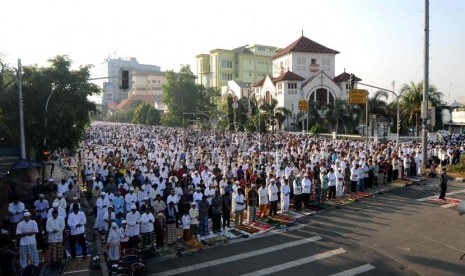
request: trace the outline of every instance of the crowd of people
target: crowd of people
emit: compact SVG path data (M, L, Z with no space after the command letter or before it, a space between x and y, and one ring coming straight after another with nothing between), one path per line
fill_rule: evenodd
M27 208L17 197L9 206L10 235L19 240L19 251L21 267L25 267L27 255L34 265L38 265L37 248L41 246L43 236L47 236L50 261L58 264L63 258L63 237L69 232L70 255L74 259L76 243L81 246L85 258L86 254L85 232L86 216L79 205L83 190L88 192L95 217L94 229L106 237L106 249L109 261L118 261L127 248L154 249L175 244L179 228L185 241L210 236L209 220L212 233L219 233L232 226L275 215L279 212L285 213L292 209L299 210L337 199L347 193L358 192L377 186L389 189L389 184L399 178L413 177L422 173L423 161L420 144L411 142L400 143L399 147L392 141L384 142L328 139L288 133L239 133L103 123L94 123L88 131L86 140L82 142L73 162L79 164L80 174L56 185L52 180L45 186L39 179L34 188L35 203ZM444 166L459 162L464 143L464 139L454 139L453 142L428 143L428 157L431 175L436 172L436 166Z

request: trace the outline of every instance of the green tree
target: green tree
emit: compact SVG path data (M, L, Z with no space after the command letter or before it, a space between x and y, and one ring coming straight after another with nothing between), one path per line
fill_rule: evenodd
M166 82L163 88L163 102L166 104L168 112L164 114L161 121L163 125L172 126L181 126L183 122L184 113L206 113L216 109L216 104L215 100L218 96L218 90L214 89L206 89L201 85L195 85L195 76L190 69L190 66L186 65L181 68L179 72L169 71L166 74ZM209 120L205 115L203 120Z
M282 130L282 125L286 119L289 121L290 116L292 115L292 111L284 107L278 107L277 109L276 107L275 117L277 121L279 130Z
M386 116L387 112L387 104L386 100L388 99L388 92L380 90L375 92L372 97L368 97L368 112L369 116L371 115L376 116L377 119L380 116ZM374 136L374 132L376 123L374 118L370 121L372 122L371 126L371 135Z
M409 124L410 123L414 122L416 134L420 133L420 125L421 105L423 98L423 83L419 83L415 84L413 81L408 84L404 84L401 89L402 96L400 102L401 109L403 114L407 116ZM430 85L428 89L428 100L432 105L433 107L437 107L441 105L441 98L443 94L437 90L437 89L434 85Z
M132 123L139 124L157 125L160 121L160 114L158 110L157 110L152 106L147 103L144 102L139 105L135 110L132 119Z
M99 87L89 81L91 65L83 66L76 70L71 70L71 60L66 56L57 56L49 61L50 67L27 66L23 67L22 81L24 110L25 135L27 152L32 153L38 153L41 149L45 140L51 150L62 148L75 149L84 136L86 128L90 123L91 114L97 112L96 104L88 100L88 97L100 93ZM15 77L2 75L3 85L1 92L0 108L4 115L4 122L9 128L15 137L19 139L18 99L17 95L18 84L15 80L13 85L6 85L5 81ZM44 110L48 99L48 111ZM9 71L14 72L14 68ZM47 122L47 128L44 127Z

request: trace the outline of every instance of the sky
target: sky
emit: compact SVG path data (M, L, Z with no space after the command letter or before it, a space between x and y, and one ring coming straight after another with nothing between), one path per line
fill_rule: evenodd
M230 49L253 43L285 48L303 34L310 39L340 52L336 57L336 76L345 70L363 79L363 83L390 89L394 80L396 92L403 84L423 81L424 25L424 0L314 0L260 1L176 0L164 1L142 0L127 1L113 0L16 0L3 2L0 10L2 26L0 45L0 59L16 68L19 57L24 65L48 66L47 61L57 55L68 55L76 68L81 65L93 64L92 77L106 77L105 59L109 57L136 57L139 63L159 65L163 71L171 70L178 71L182 65L189 65L195 74L195 56L217 48ZM450 102L456 100L465 104L465 91L460 81L465 75L465 0L430 0L430 84L434 85L444 94L443 101Z

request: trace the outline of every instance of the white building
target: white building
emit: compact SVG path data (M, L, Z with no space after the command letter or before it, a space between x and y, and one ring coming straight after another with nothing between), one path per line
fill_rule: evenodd
M299 100L303 99L318 106L334 103L335 98L348 99L348 82L350 74L345 72L335 77L335 57L339 52L335 50L328 48L309 39L306 37L302 36L285 48L280 51L272 57L273 69L273 76L267 76L253 85L255 97L263 99L269 104L272 98L278 100L278 107L284 107L291 110L293 114L299 113L298 106ZM357 78L356 81L362 80Z
M131 79L133 73L138 72L160 72L160 66L154 65L140 64L135 57L128 58L130 59L114 58L115 59L110 58L106 60L107 64L107 70L108 82L104 82L104 88L103 105L119 103L128 97L128 90L121 89L122 82L121 75L122 70L129 70L129 78ZM129 90L132 88L130 83Z

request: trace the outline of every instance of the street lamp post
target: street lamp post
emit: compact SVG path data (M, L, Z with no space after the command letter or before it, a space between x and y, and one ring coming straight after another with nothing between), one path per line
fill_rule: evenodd
M399 123L400 117L400 97L402 96L402 92L401 91L398 95L395 91L375 86L362 83L358 83L358 85L361 85L378 89L394 94L396 98L397 106L397 125L396 142L396 146L397 150L399 148L400 132L400 127Z
M48 107L51 97L55 91L54 85L53 87L52 85L52 90L47 99L45 104L44 113L44 129L45 133L43 143L44 148L46 146L47 134L47 130L48 124L47 115Z

